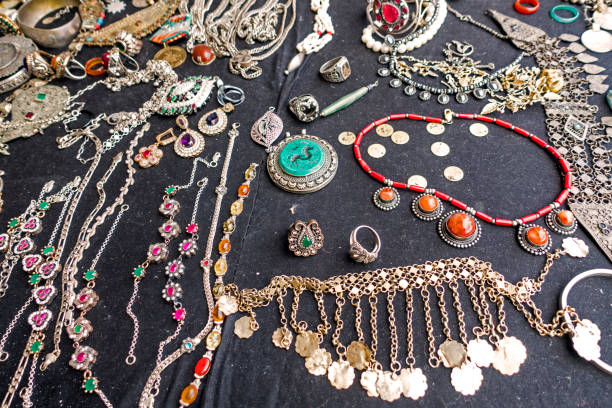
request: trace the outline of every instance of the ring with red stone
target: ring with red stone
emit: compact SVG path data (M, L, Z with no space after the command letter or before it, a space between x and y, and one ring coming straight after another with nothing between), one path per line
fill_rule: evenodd
M517 236L520 244L526 251L534 255L543 255L550 249L552 244L550 235L546 229L535 224L527 224L519 227Z
M547 214L546 221L549 228L555 232L564 235L571 235L576 231L577 227L577 223L574 214L569 210L556 209Z
M192 61L197 65L203 65L203 66L211 64L216 58L214 51L208 46L204 44L198 44L193 47L191 54L192 54Z
M386 186L380 188L376 190L373 196L373 201L376 206L380 209L384 211L389 211L397 207L400 201L400 197L398 191L394 188L390 186Z
M459 248L467 248L473 246L479 239L481 235L481 228L479 222L469 213L457 210L447 213L438 223L438 232L442 239L449 245Z
M432 221L438 219L442 214L443 210L443 206L438 198L431 194L420 194L413 200L412 205L412 210L416 217L422 220L428 221Z

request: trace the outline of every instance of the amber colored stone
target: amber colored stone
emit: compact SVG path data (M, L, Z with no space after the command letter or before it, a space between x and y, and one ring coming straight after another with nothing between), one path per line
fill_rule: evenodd
M224 321L225 317L225 315L219 310L218 306L215 306L212 313L212 317L214 321L219 322L220 322Z
M572 212L568 210L563 210L556 214L556 218L559 223L560 224L567 227L571 226L574 224L575 218Z
M230 241L226 239L222 239L219 243L219 244L218 248L220 253L225 254L229 252L231 248L231 246Z
M197 363L194 370L195 375L199 377L203 377L205 375L209 372L211 366L211 362L210 358L206 357L202 357Z
M528 229L526 234L528 241L533 244L539 246L543 246L547 244L548 240L548 233L543 227L535 226Z
M476 229L476 223L473 217L466 213L461 212L452 214L447 220L446 223L447 230L455 237L464 239L469 237L475 233Z
M248 196L250 189L248 185L246 184L242 184L238 189L238 195L242 197L244 197Z
M227 263L223 258L219 258L216 262L214 266L214 270L216 275L218 276L222 276L226 273L227 269Z
M221 341L221 334L217 331L213 331L207 336L206 340L206 344L208 349L211 350L215 350L219 345Z
M235 215L236 216L242 213L243 207L242 203L240 200L236 200L238 201L233 202L230 208L230 211L231 215Z
M197 396L198 392L198 390L196 386L192 384L191 384L184 388L184 389L181 394L180 401L181 403L185 405L189 405L194 402Z
M418 204L419 208L424 212L430 213L434 211L438 208L438 201L434 196L430 195L424 195L419 199Z
M204 44L198 44L193 47L192 53L192 57L194 61L198 64L203 65L207 65L215 60L215 55L212 49L208 46Z
M391 187L385 187L380 190L379 195L380 200L384 202L388 202L392 201L395 197L395 193Z

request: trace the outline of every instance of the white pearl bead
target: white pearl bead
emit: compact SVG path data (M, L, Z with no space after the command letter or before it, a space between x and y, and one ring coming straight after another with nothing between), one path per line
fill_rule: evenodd
M374 41L374 45L373 45L372 49L374 52L378 52L380 51L382 46L381 42L377 41Z
M405 53L407 50L407 48L405 44L402 44L398 46L398 52L401 53Z
M376 41L372 38L368 38L370 39L367 39L367 43L366 44L369 49L373 49L375 46Z
M407 52L409 52L413 50L414 50L414 45L413 41L411 41L406 44L407 46Z
M386 54L389 53L390 53L391 49L387 44L383 44L381 47L381 52Z

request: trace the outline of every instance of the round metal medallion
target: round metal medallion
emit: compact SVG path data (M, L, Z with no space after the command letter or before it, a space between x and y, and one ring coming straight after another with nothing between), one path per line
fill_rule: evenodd
M479 137L483 137L487 135L489 131L487 126L485 124L481 123L473 123L469 128L470 133L475 136Z
M612 35L606 31L589 29L584 32L581 37L581 41L583 45L591 51L598 53L606 53L612 50Z
M417 91L415 87L410 85L404 88L404 93L409 96L415 95Z
M391 139L393 143L398 144L400 145L405 144L409 141L409 135L407 132L401 131L396 131L391 135Z
M426 129L429 133L434 135L438 135L442 134L445 130L445 126L443 124L431 122L427 124Z
M169 63L172 68L176 68L180 66L185 62L187 55L185 49L179 46L166 46L160 50L154 55L153 60L163 60Z
M459 181L463 179L464 175L464 173L462 169L456 166L448 166L444 171L444 177L450 181Z
M367 150L368 153L371 157L376 158L382 158L386 153L386 149L383 145L376 143L371 145L370 145Z
M444 105L449 103L450 99L450 98L447 94L443 93L444 94L440 94L437 99L438 103Z
M397 88L401 86L402 84L401 80L397 78L395 78L391 80L389 84L390 84L390 87L395 88Z
M407 183L409 185L413 185L422 187L426 187L427 186L427 182L426 178L420 175L413 175L408 178Z
M434 155L442 157L448 155L450 151L450 148L446 143L442 142L436 142L431 145L431 150Z
M380 77L386 77L390 75L390 70L387 68L379 68L377 72Z
M350 145L354 143L356 139L356 135L353 132L347 131L340 133L338 137L339 142L344 145Z
M392 135L394 131L393 127L391 125L387 124L382 124L376 127L376 132L379 136L384 137L388 137Z
M423 91L419 93L419 99L423 101L428 101L431 97L431 93L428 91Z
M304 194L314 192L326 186L335 176L338 166L338 157L333 147L327 142L315 136L303 134L288 137L277 145L267 157L267 168L271 179L278 187L286 191Z

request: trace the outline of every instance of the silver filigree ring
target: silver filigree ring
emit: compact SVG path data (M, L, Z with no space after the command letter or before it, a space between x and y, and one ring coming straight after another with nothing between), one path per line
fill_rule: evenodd
M296 117L299 120L303 122L311 122L317 118L319 114L319 105L315 97L311 94L304 94L297 97L292 98L289 102L289 107L291 111Z
M319 71L321 76L328 82L337 83L345 81L351 74L351 70L349 62L346 56L340 56L328 61L321 66Z
M365 225L360 225L354 229L351 233L350 238L350 255L352 259L358 262L366 264L372 262L377 259L378 255L381 245L381 241L379 236L377 232L372 227ZM360 229L366 229L370 230L373 234L375 238L375 245L372 251L366 250L357 240L357 234Z

